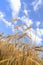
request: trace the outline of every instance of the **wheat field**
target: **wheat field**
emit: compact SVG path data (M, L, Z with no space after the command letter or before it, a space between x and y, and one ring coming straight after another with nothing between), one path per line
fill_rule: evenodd
M22 39L20 42L21 37L23 39L24 37L24 40L26 35L27 37L27 34L26 33L20 34L20 32L19 32L15 34L6 35L8 36L4 35L4 33L1 33L0 36L0 65L43 65L43 55L42 56L40 52L42 52L43 53L43 46L40 46L32 45L31 37L29 36L28 36L30 41L27 45L27 43L22 41ZM24 30L26 31L31 28L31 26L26 29ZM20 26L21 26L21 25L20 24ZM18 28L18 27L17 26L17 28ZM35 44L35 43L34 42L34 44Z
M15 38L17 37L19 39L18 37L18 34L15 35L13 33L12 35L4 36L0 34L0 65L43 65L43 56L41 57L40 51L43 51L43 50L41 49L43 46L31 46L31 44L27 44L22 42L20 42L19 41L16 43L16 41L15 41L16 39ZM24 34L20 38L21 38L27 34ZM15 40L14 39L15 39ZM13 40L13 41L12 40Z

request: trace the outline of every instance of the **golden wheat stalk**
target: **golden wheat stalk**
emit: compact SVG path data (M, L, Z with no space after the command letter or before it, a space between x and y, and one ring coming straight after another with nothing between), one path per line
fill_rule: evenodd
M43 52L43 49L35 49L35 51L38 51Z
M23 35L18 38L18 39L22 38L26 36L26 33L23 33L25 34L21 34Z
M33 48L43 48L43 46L36 46Z
M0 64L5 62L11 60L12 56L8 59L5 59L0 61Z
M29 59L31 62L33 62L37 65L42 65L40 63L33 59L29 57L28 56L26 63L26 65L27 65Z
M16 39L20 33L19 31L18 33L10 35L9 34L6 38L8 42L12 39L12 40L15 39L16 41Z
M26 27L28 28L24 30L26 31L32 28L32 26L28 27Z
M16 38L16 37L21 33L19 32L14 35L12 36Z
M10 22L14 22L20 20L17 18L13 18L15 19L10 20Z
M21 24L15 27L14 28L14 29L18 29L18 28L23 26L23 24Z

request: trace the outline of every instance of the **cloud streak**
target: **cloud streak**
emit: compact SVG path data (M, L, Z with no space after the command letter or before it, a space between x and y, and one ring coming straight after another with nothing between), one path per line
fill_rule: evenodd
M25 16L23 16L19 19L24 22L27 26L28 27L33 24L33 21L29 18Z
M41 44L42 40L41 36L42 36L43 33L43 29L39 29L39 30L37 30L32 28L33 29L27 30L27 31L22 30L25 33L26 32L27 34L31 38L33 44L36 44L38 45ZM27 27L26 26L24 26L24 29L25 29L33 24L33 21L32 21L33 20L25 16L24 16L20 18L21 21L25 22L26 25L27 25ZM39 25L39 22L36 24ZM38 34L40 32L40 36ZM21 29L20 30L21 30Z
M42 4L42 0L36 0L32 2L32 4L34 11L37 11Z
M6 26L6 27L10 27L14 33L15 29L14 31L14 25L10 22L5 19L4 17L5 17L3 13L1 11L0 14L0 20L4 22Z

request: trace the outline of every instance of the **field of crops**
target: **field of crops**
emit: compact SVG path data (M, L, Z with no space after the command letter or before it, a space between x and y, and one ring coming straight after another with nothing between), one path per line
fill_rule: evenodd
M43 52L43 46L37 46L33 45L32 47L32 44L28 43L28 44L21 41L19 41L19 39L23 38L26 34L25 33L20 36L18 36L19 32L18 34L14 34L5 36L2 34L4 33L0 34L0 65L43 65L43 56L39 53L42 52ZM18 39L18 43L17 41L16 43L17 40L15 39Z

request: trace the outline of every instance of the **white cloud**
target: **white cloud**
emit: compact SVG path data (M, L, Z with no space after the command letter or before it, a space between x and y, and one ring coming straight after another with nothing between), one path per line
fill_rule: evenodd
M30 41L34 43L32 44L39 45L40 45L42 41L42 38L40 37L36 34L34 29L33 28L30 30L26 31L27 35L31 38L32 41Z
M10 27L12 32L14 32L15 31L14 26L11 22L8 21L4 18L2 19L6 26L6 27Z
M24 9L24 14L28 15L28 10Z
M6 25L7 26L11 26L11 22L9 22L4 18L5 16L1 11L0 14L0 20L2 20Z
M38 28L36 29L37 33L40 37L43 36L43 29L40 29Z
M11 31L16 31L14 30L14 26L11 22L7 21L4 17L6 16L1 12L0 13L0 20L4 22L7 28L8 27L9 27L13 30Z
M37 20L36 25L38 28L41 23L40 22L40 21L38 21Z
M9 22L3 17L5 16L1 11L0 14L0 20L2 20L6 25L7 26L11 26L11 22Z
M26 16L22 16L24 17L21 17L21 19L27 26L28 27L33 24L33 21L27 17Z
M31 11L25 8L24 9L23 13L27 16L28 16L28 13L31 12Z
M4 16L4 15L1 11L0 13L0 18L1 20Z
M36 0L32 2L33 7L34 11L37 11L42 4L42 0Z
M24 31L24 34L26 32L29 37L31 37L33 43L35 44L35 43L39 45L41 44L42 40L41 36L40 37L38 33L40 32L36 30L34 30L33 28L27 31L22 30ZM28 27L24 26L24 30L25 29L33 24L33 21L29 18L25 16L21 17L20 20L22 20L24 23L25 21L25 23L27 26ZM40 31L41 33L39 34L42 35L43 33L42 28ZM36 24L39 25L39 22Z
M11 22L9 22L5 19L4 18L2 19L3 21L6 25L7 26L11 26L12 25Z
M28 8L27 3L23 2L23 13L26 15L28 15L29 11L30 12L32 11Z
M9 0L8 2L10 3L10 7L12 11L12 16L13 18L18 16L21 6L21 1L19 0Z
M40 29L41 35L43 35L43 29Z

